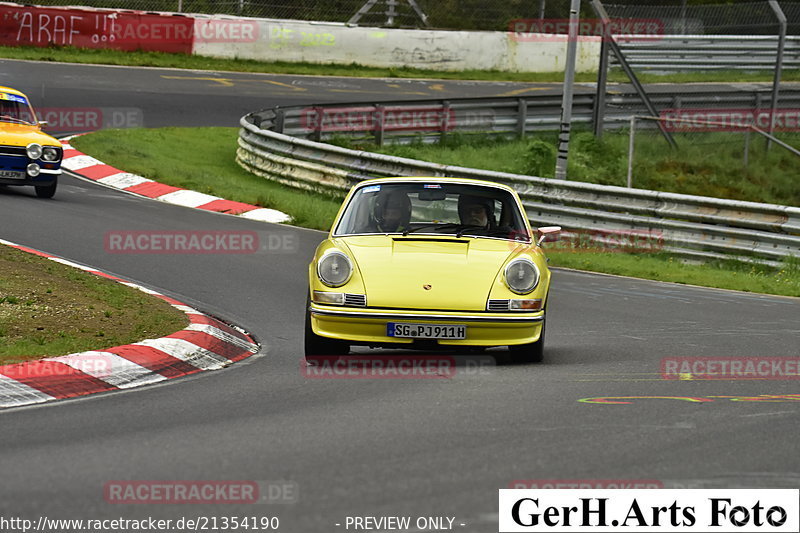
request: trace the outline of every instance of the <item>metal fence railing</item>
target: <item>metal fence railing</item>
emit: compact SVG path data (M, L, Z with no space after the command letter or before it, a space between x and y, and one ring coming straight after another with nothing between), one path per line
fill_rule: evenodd
M294 187L340 195L360 180L383 176L448 176L481 179L509 184L519 192L532 223L536 225L560 225L569 230L637 230L661 235L667 251L695 259L723 259L757 260L774 266L790 255L800 257L800 208L729 200L534 177L445 165L349 149L310 140L332 134L321 130L299 131L293 121L306 109L318 116L321 105L310 108L270 109L242 117L237 161L243 168L257 175ZM510 120L496 126L495 131L515 132L532 118L531 127L536 127L544 121L557 120L558 115L546 116L550 111L532 113L529 102L515 122ZM397 108L404 106L430 109L431 102L407 102L392 104ZM493 99L484 102L484 109L500 110L503 101ZM452 131L459 131L458 121L462 114L445 112L444 116L454 120ZM340 122L344 132L354 134L352 126L360 121ZM442 130L418 132L431 137L442 134ZM351 108L363 110L377 107L362 104ZM543 97L538 103L550 105Z
M665 35L655 39L637 39L633 37L619 36L617 41L631 67L640 72L657 73L667 73L687 71L702 72L725 70L752 71L770 71L775 68L778 37L774 36L700 35ZM783 69L800 68L800 37L791 36L786 39L785 52L783 58ZM616 59L612 57L611 62L612 66L618 66Z
M354 139L368 139L376 141L406 142L415 141L434 142L449 134L516 135L558 129L562 100L560 94L521 97L427 100L421 101L388 101L377 104L335 104L268 108L248 115L248 120L256 126L300 138L321 141L344 136ZM683 108L732 109L769 110L770 88L753 86L748 90L734 90L728 84L696 86L693 93L676 95L667 87L651 89L650 97L659 109L679 110ZM634 90L622 88L605 97L606 112L602 117L608 129L626 127L631 115L647 115L647 110ZM572 119L575 124L592 125L595 94L589 89L579 89L574 96ZM782 107L800 109L800 88L787 85L780 95Z

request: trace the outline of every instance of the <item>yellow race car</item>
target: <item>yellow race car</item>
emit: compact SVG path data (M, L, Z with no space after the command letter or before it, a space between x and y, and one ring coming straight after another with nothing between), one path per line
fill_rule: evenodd
M309 267L309 288L305 335L305 357L348 354L351 345L422 349L508 346L515 359L535 362L542 361L550 274L540 243L545 235L560 232L560 227L539 227L540 240L536 243L522 204L513 189L497 183L453 178L402 177L367 180L353 187L345 199L327 239L320 244Z
M17 90L0 86L0 185L34 185L37 197L51 198L56 192L58 177L61 173L61 164L63 153L61 142L40 130L44 123L37 121L36 116L26 96Z

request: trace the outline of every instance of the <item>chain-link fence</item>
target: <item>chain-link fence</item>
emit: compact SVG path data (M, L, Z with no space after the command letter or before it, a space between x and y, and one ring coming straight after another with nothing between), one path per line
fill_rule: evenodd
M604 183L645 189L669 191L708 196L800 206L800 188L795 170L800 164L800 151L793 147L800 146L800 133L787 131L782 136L786 146L773 142L771 151L765 151L767 139L749 116L742 114L734 121L730 115L707 114L705 120L692 118L632 117L623 128L603 137L594 148L604 156L599 160L608 162L595 170L599 173L605 172ZM654 124L655 120L664 121L679 148L673 149L667 144Z
M706 5L693 5L677 1L668 6L661 2L609 3L594 1L596 11L614 21L656 21L659 33L645 36L618 35L607 45L610 61L609 75L615 80L629 81L630 76L644 83L644 97L652 107L646 115L660 119L635 121L635 143L630 145L631 123L620 121L619 128L596 129L601 144L627 162L612 169L610 178L615 184L624 185L629 171L629 156L634 187L673 190L742 199L758 198L779 203L800 202L800 185L791 169L800 165L800 156L759 135L752 127L772 133L777 140L795 147L800 146L800 106L797 100L781 99L781 88L788 87L787 82L774 84L777 64L781 64L781 79L800 66L800 2L770 1ZM598 96L603 105L597 110L600 116L629 117L642 114L641 107L614 99L613 90ZM757 81L738 97L736 92L743 81ZM714 93L727 95L715 103L706 96ZM664 74L670 74L669 83L654 85ZM616 57L615 46L622 57Z
M361 25L408 27L424 27L465 30L506 30L513 21L521 19L565 19L569 14L570 0L217 0L40 0L35 4L49 6L78 4L91 7L104 7L147 11L222 14L264 18L342 22L351 22L365 7L367 12L356 21ZM669 33L701 33L709 35L727 33L746 35L771 33L775 23L766 2L741 3L731 10L732 5L714 5L720 0L676 0L676 5L666 6L659 0L632 1L607 7L614 17L627 18L657 18L668 22L664 29ZM800 34L800 2L780 2L791 21L789 34ZM582 3L581 14L583 18L594 16L588 0Z
M49 6L78 4L91 7L106 7L147 11L222 14L252 17L348 23L352 22L367 26L469 30L506 30L511 20L544 17L565 17L569 10L569 0L223 0L39 0L36 4ZM353 21L360 11L366 12Z

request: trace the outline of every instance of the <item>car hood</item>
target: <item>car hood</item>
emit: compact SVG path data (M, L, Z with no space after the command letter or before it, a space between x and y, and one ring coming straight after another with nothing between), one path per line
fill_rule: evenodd
M0 145L24 147L31 143L35 142L43 145L56 146L60 144L50 136L42 132L37 125L28 125L16 124L5 122L0 122Z
M357 265L363 279L369 307L478 311L485 310L488 296L499 271L516 246L513 242L492 239L443 237L372 235L346 238L345 242Z

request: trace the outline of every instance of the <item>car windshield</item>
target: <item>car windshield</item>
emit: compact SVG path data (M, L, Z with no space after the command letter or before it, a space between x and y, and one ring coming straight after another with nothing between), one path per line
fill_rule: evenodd
M35 121L35 116L26 98L22 96L10 93L0 92L0 121L4 122L26 124L33 124Z
M470 236L529 241L526 225L515 198L511 193L500 188L470 184L412 182L377 184L362 186L353 194L334 232L333 236L386 233Z

